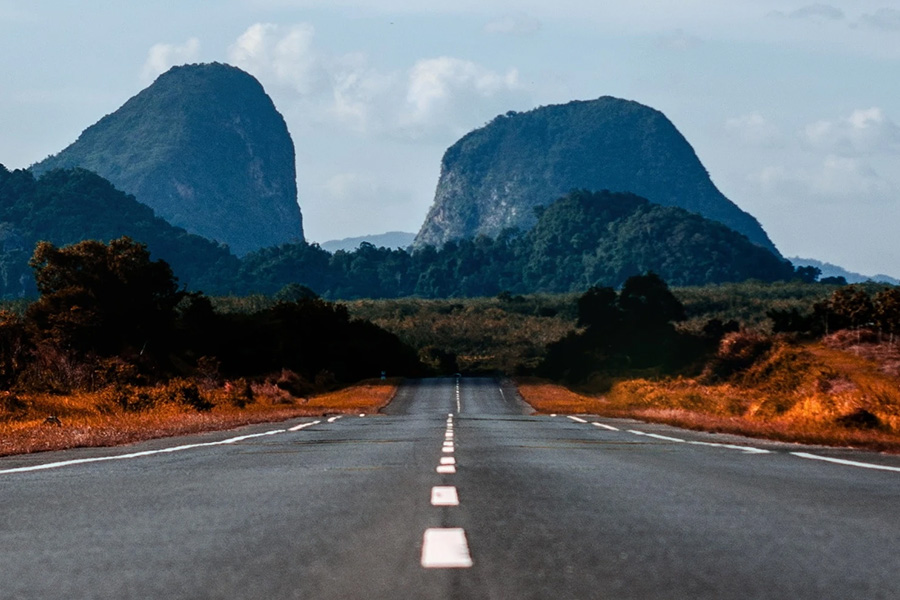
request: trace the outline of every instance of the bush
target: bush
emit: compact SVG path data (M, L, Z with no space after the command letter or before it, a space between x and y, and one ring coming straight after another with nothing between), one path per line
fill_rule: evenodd
M725 334L720 343L718 351L714 358L710 361L702 376L703 381L712 383L724 381L747 369L772 348L772 340L766 336L755 332L744 330Z

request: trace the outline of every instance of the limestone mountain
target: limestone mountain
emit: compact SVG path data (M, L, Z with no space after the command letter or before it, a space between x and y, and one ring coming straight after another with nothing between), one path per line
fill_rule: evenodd
M295 150L285 122L257 79L233 66L214 63L175 67L157 78L155 82L86 130L67 149L31 167L37 175L55 168L81 167L97 173L154 210L156 214L172 224L212 240L227 244L239 256L258 248L303 240L302 219L297 200Z
M748 237L753 242L778 254L776 249L756 219L736 206L717 189L689 143L661 112L632 101L609 97L549 106L522 113L508 112L462 138L445 152L434 201L414 245L440 245L452 239L468 238L481 234L495 236L507 228L529 229L538 221L533 208L547 205L572 189L606 190L634 193L660 205L679 207L719 222Z

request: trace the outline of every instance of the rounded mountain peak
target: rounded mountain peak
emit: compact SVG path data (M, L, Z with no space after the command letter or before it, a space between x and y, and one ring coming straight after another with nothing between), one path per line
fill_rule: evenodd
M303 241L302 218L297 201L295 151L286 123L259 82L251 75L231 65L211 63L172 67L116 111L85 130L74 144L32 168L37 174L54 168L82 167L94 171L154 210L157 215L186 230L228 245L237 255L283 243Z
M633 193L665 206L676 206L720 222L748 237L752 242L778 253L756 219L739 208L718 191L689 143L662 112L634 101L605 96L592 100L581 100L497 116L488 124L465 135L445 152L433 206L414 243L440 245L451 239L472 237L482 234L495 236L506 228L530 229L536 222L534 207L546 206L573 189L604 190Z

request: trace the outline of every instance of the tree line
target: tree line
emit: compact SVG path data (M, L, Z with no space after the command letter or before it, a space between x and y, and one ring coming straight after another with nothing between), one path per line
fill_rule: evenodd
M773 281L810 277L806 271L795 271L790 264L720 224L677 208L660 206L628 193L576 191L537 211L538 222L530 231L507 230L497 236L451 241L439 248L428 246L412 250L380 248L364 243L354 252L329 253L315 244L300 243L262 249L238 259L226 247L168 224L132 197L114 188L108 181L84 169L53 170L36 180L29 171L8 171L0 165L0 297L34 297L38 289L27 263L35 246L43 240L61 246L91 239L108 242L124 235L146 244L153 258L166 260L186 290L215 295L275 294L291 285L303 285L326 299L422 297L431 298L493 296L504 291L516 294L582 292L593 286L620 287L628 277L653 270L672 285L685 286L748 280Z
M39 244L30 262L40 295L21 316L7 311L0 313L0 388L68 392L75 389L96 389L107 385L152 383L178 377L209 375L231 378L258 377L288 370L298 393L320 386L377 377L384 371L392 375L416 375L424 372L415 352L394 335L366 321L351 319L346 308L311 295L277 303L258 311L246 313L220 313L206 296L180 288L168 263L152 259L146 246L125 237L107 243L91 240L60 248L45 241Z

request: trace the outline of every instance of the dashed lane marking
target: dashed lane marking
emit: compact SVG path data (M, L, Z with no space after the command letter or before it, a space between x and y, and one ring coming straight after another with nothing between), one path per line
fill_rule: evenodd
M436 468L436 472L440 474L456 474L456 467L453 465L440 465Z
M326 421L329 423L333 423L337 420L343 417L341 416L343 415L340 415L331 417Z
M575 422L582 423L582 424L587 423L587 421L578 417L569 415L568 418Z
M464 529L460 528L428 528L424 533L421 560L422 568L467 568L472 567L473 563L469 550Z
M455 486L433 486L431 492L431 504L434 506L459 506L459 499L457 490Z
M443 465L455 465L456 463L455 458L453 457L441 457L440 460L440 464Z

